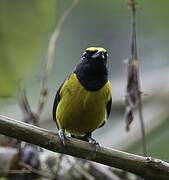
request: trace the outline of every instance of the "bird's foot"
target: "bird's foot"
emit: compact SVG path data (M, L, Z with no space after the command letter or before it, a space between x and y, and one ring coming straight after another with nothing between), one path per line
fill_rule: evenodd
M84 136L77 136L71 135L71 137L85 141L86 141L92 144L93 146L94 144L95 152L97 152L99 148L100 147L98 142L94 139L91 137L91 133L89 133Z
M97 152L99 148L100 147L98 142L94 139L91 137L87 137L88 142L94 145L95 149L95 152Z
M65 139L69 138L68 137L66 134L64 129L60 129L58 133L59 135L59 139L60 137L61 142L65 147L66 143L65 145Z

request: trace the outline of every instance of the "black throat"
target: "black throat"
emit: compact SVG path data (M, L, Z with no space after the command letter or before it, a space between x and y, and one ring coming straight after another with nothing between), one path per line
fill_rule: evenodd
M96 91L100 89L107 83L108 79L108 74L106 66L103 61L93 62L92 63L82 58L79 63L76 67L74 71L74 72L77 76L77 77L80 82L84 87L86 90L91 91Z

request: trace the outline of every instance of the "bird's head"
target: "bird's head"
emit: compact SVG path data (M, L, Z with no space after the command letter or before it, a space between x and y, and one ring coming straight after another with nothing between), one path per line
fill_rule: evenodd
M104 48L98 47L90 47L86 49L82 56L82 57L79 62L76 66L74 72L77 76L77 77L80 82L87 90L91 91L95 91L103 87L108 80L108 71L106 66L107 64L107 56L108 56L107 52Z
M98 47L90 47L86 49L82 56L83 59L88 61L90 63L97 63L101 62L99 63L104 63L105 66L107 63L107 58L108 54L106 50L104 48Z

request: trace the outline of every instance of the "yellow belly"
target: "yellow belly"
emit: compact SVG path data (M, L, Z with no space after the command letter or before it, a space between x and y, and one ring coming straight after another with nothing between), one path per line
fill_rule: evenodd
M111 87L109 82L106 83L104 87L97 91L91 92L92 91L87 91L80 83L75 74L72 74L65 82L60 92L60 95L61 99L58 105L56 112L56 120L58 125L60 129L64 128L67 132L77 136L81 136L93 131L96 129L104 122L106 113L106 106L111 97Z

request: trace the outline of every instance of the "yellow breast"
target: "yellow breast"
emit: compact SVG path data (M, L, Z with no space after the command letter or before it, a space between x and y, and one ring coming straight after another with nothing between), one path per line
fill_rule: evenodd
M93 131L96 129L104 122L106 113L106 106L111 97L111 86L109 82L106 83L103 88L102 88L97 91L87 91L80 83L76 76L77 75L73 73L65 82L60 92L60 101L57 108L56 113L56 120L59 127L59 128L63 128L69 133L73 134L77 136L81 136Z

